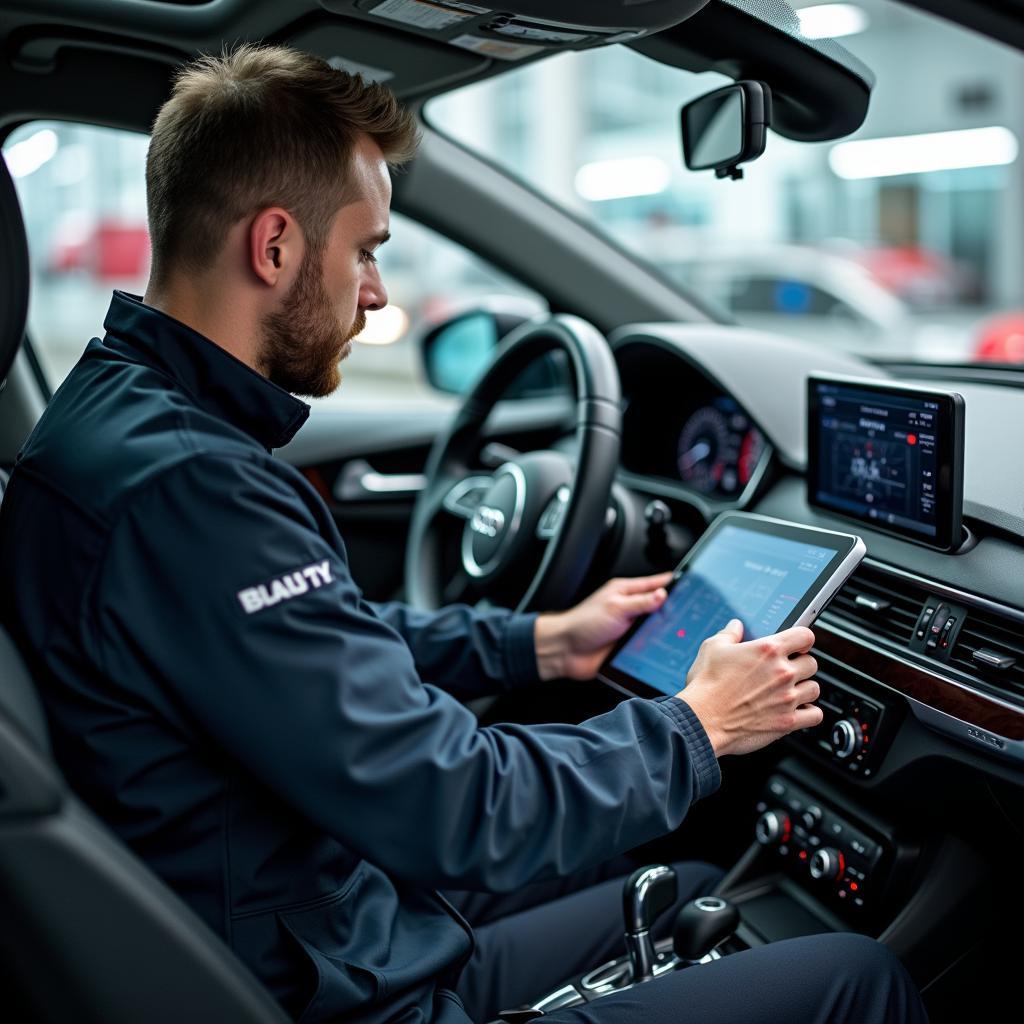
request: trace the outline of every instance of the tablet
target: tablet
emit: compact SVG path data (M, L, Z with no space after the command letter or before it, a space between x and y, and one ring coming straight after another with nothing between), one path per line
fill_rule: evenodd
M862 539L854 535L817 529L749 513L725 512L716 519L676 569L668 586L668 597L658 610L637 620L615 646L599 670L599 679L642 696L678 694L684 687L686 676L704 639L720 631L734 617L744 622L744 640L760 638L796 625L811 625L867 553Z

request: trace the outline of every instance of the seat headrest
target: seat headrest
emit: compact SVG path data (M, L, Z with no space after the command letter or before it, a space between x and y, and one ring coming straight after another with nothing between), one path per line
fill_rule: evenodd
M3 269L3 282L0 288L0 381L5 378L23 339L27 315L30 280L30 271L27 240L18 197L5 160L0 156L0 265Z

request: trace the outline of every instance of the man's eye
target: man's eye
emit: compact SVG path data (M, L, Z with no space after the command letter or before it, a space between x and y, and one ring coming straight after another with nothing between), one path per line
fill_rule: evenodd
M360 253L360 259L364 262L375 264L377 263L377 258L374 253L363 248Z

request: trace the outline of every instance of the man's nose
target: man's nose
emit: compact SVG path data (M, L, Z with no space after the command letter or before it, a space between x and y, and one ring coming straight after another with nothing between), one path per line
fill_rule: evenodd
M369 310L376 310L384 308L388 303L388 295L378 269L375 265L363 281L360 289L359 304L362 309Z

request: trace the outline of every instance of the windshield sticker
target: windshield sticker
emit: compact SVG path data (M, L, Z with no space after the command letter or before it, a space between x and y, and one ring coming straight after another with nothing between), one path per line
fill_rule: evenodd
M487 56L505 60L519 60L544 51L544 47L530 45L509 43L499 40L482 38L470 35L461 35L449 41L454 45Z
M459 25L483 12L482 9L473 11L458 10L453 7L445 6L424 0L386 0L371 10L373 15L424 29L437 30Z
M576 32L558 31L551 29L522 25L515 22L492 29L495 33L516 38L541 42L564 43L583 41L591 37L587 35Z

